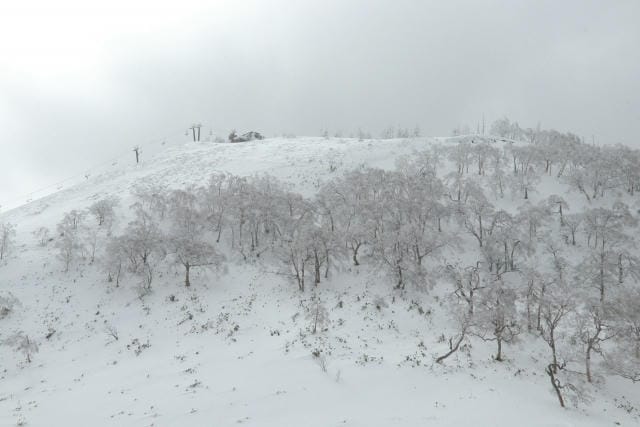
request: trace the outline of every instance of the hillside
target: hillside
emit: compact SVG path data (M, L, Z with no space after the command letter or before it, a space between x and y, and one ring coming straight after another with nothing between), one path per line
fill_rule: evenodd
M7 309L0 321L0 425L263 426L513 426L631 426L640 423L640 388L622 374L636 373L632 325L638 291L638 180L626 191L622 178L582 190L592 163L566 162L567 172L559 176L562 153L554 153L550 172L530 143L478 137L367 140L328 138L269 139L236 144L191 143L169 147L136 165L123 162L96 172L82 183L1 214L0 224L14 224L16 232L0 266L0 294ZM567 408L561 408L545 368L552 362L543 317L563 310L557 332L558 374ZM583 337L590 338L594 302L599 299L597 316L605 318L592 355L593 381L585 378ZM88 209L102 199L114 201L104 226ZM607 271L594 280L592 256L605 253ZM440 363L435 362L459 339L461 348ZM501 357L496 357L496 321L501 325ZM192 267L185 287L185 260Z

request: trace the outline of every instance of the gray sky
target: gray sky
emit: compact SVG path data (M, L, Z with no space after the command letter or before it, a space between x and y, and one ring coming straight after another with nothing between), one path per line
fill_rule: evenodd
M474 126L484 113L488 121L506 115L527 128L541 121L542 127L574 132L600 143L623 143L640 146L640 1L549 1L305 0L153 1L22 0L0 8L0 204L126 152L135 144L184 140L184 129L195 120L223 135L233 128L276 134L318 135L321 129L353 131L359 128L376 134L389 125L408 127L419 125L425 135L448 135L457 124Z

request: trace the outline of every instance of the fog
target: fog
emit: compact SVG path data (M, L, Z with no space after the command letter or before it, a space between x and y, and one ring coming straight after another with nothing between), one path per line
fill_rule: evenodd
M459 124L474 128L484 115L489 122L505 115L526 127L537 126L573 132L599 144L622 143L640 147L640 54L640 1L426 1L422 0L280 1L113 1L96 6L84 1L61 0L54 3L42 0L0 6L0 205L131 150L131 146L166 141L186 141L185 130L194 120L203 123L203 134L256 130L268 136L283 134L319 135L322 129L348 134L360 128L375 135L388 126L420 127L424 135L447 136Z

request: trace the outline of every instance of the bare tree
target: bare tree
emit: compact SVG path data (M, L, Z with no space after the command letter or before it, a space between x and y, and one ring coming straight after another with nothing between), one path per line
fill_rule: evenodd
M503 343L512 343L520 333L520 327L517 321L518 314L516 307L517 295L515 291L507 287L502 280L497 280L492 284L481 291L480 303L478 309L474 315L473 326L474 324L473 333L485 341L495 341L497 346L496 354L494 358L497 361L503 361Z
M116 341L120 340L119 339L119 334L117 328L111 323L107 323L105 326L105 333Z
M113 250L117 252L111 255L116 257L111 259L109 268L120 268L121 254L125 254L131 272L140 276L142 280L142 290L145 294L149 291L154 278L155 269L158 263L166 257L165 238L157 223L151 215L145 211L141 204L134 204L136 218L125 228L123 235L118 238L117 243ZM111 264L112 260L115 264Z
M114 279L116 283L116 287L119 286L121 278L123 274L123 268L128 261L127 245L124 237L112 237L108 242L106 246L105 255L103 261L103 266L107 273L107 281L111 283Z
M483 246L487 224L487 217L494 213L493 205L487 200L481 188L474 184L469 183L465 188L465 205L462 214L462 222L467 231L477 239L480 248Z
M451 307L449 311L454 319L456 327L456 333L447 339L448 345L448 351L435 359L436 363L441 363L460 349L462 344L468 336L470 331L472 317L466 307L461 309L459 306L459 300L456 298L449 301Z
M32 361L33 354L39 352L39 347L36 341L32 340L28 335L21 332L19 332L12 335L3 342L8 345L15 346L16 350L22 352L26 359L27 363L31 363Z
M63 219L57 226L57 230L59 235L56 241L55 245L59 252L58 256L65 266L64 272L68 272L71 264L76 258L79 255L83 253L83 248L78 229L82 216L79 212L74 210L66 214Z
M559 370L564 368L564 364L560 366L555 363L551 363L545 368L545 372L546 372L550 379L551 384L556 394L560 405L563 409L565 406L565 404L562 392L563 386L559 378L557 378L557 374Z
M203 267L213 267L218 268L222 263L224 257L216 251L212 245L194 236L176 236L171 239L171 244L176 261L185 268L185 286L189 287L191 283L190 280L190 272L192 268Z
M576 244L576 234L582 223L584 217L582 213L575 213L573 214L564 215L564 219L563 221L564 227L571 235L571 243L574 247Z
M588 235L588 253L580 265L581 275L586 283L597 289L601 302L605 301L607 289L623 280L625 275L623 258L633 259L633 257L629 252L629 245L633 243L633 239L625 231L625 227L635 227L636 223L635 219L631 216L627 206L621 203L615 203L613 209L598 208L588 210L585 214L585 228Z
M578 317L576 332L577 337L584 346L585 360L585 370L587 381L592 383L592 364L591 362L593 353L602 354L603 350L601 344L615 336L615 330L612 326L609 319L610 311L607 306L598 301L587 302L587 305Z
M96 202L89 207L89 212L95 216L97 222L99 227L106 225L109 229L112 224L115 216L114 208L118 205L119 201L117 197L109 197L100 200Z
M560 335L560 326L563 320L573 309L575 298L567 287L560 284L556 283L547 289L544 296L541 301L542 319L541 331L541 336L551 350L552 361L551 366L555 374L559 365L558 358L558 340L563 338Z
M614 312L614 323L616 334L614 338L614 345L609 347L602 353L609 371L614 374L630 380L635 383L640 381L640 310L637 309L640 304L640 290L635 286L630 286L624 285L619 288L611 305Z
M447 275L454 286L454 295L459 299L466 303L469 316L473 315L478 292L486 287L485 280L480 269L480 262L477 262L475 266L469 266L462 268L456 265L447 265L446 270Z
M33 234L35 235L38 240L38 244L43 247L47 245L50 240L50 230L46 227L39 227Z
M96 251L98 247L100 239L101 229L93 227L86 225L88 226L82 226L79 231L79 235L83 246L88 250L89 260L92 264L95 260Z
M307 314L307 319L311 321L311 330L312 334L317 334L318 329L323 330L323 328L327 326L329 321L329 315L327 310L325 306L319 296L315 295L312 301L311 306Z

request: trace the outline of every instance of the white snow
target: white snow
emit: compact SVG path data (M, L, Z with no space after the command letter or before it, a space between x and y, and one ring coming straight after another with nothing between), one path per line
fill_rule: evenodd
M492 361L493 344L472 339L471 356L459 351L441 366L432 360L448 348L437 337L453 333L439 297L446 289L445 285L430 292L410 292L402 298L393 293L387 279L365 265L358 267L344 266L317 289L329 311L331 323L327 331L309 335L302 305L309 304L310 291L301 296L295 285L272 266L231 261L221 274L194 271L190 290L183 285L181 272L169 267L153 285L154 292L140 301L129 277L116 289L96 266L80 264L65 274L52 246L40 247L31 232L44 225L53 230L65 211L84 208L108 194L122 197L121 216L132 201L131 190L140 185L165 185L176 188L205 183L210 173L224 171L237 175L272 174L311 197L323 181L362 164L391 169L400 156L409 155L434 143L435 139L375 140L301 138L273 139L236 144L192 143L171 147L135 165L123 162L97 172L82 183L0 215L0 221L17 224L17 247L0 269L0 291L12 293L23 305L0 322L0 341L21 330L40 345L30 365L10 346L0 345L0 425L42 426L338 426L638 426L638 411L625 412L619 402L640 406L639 386L608 376L590 389L591 401L561 410L544 371L547 350L541 341L525 336L519 343L505 346L506 362ZM544 196L559 183L543 181L538 189ZM113 325L119 336L117 341L106 333L106 325ZM378 309L373 302L381 296L389 306ZM560 194L579 207L579 196ZM316 348L325 349L320 359L311 354ZM57 331L46 340L49 327Z

